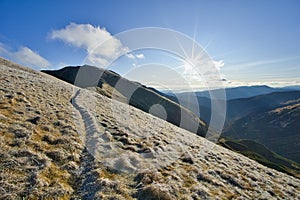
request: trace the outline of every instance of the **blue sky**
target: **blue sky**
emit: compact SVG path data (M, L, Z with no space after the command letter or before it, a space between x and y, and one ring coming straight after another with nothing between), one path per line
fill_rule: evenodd
M57 68L67 65L81 65L91 47L92 39L75 42L68 39L70 31L79 31L86 30L100 32L99 41L108 34L112 36L126 30L145 27L161 27L175 30L194 38L206 51L211 58L219 64L220 72L226 86L266 84L273 86L292 85L300 84L300 1L294 0L227 0L163 1L137 1L131 0L125 1L119 0L71 1L47 1L29 0L25 1L11 0L0 0L0 56L7 58L36 69L43 68ZM176 63L167 58L167 54L148 51L135 52L133 60L121 61L125 68L115 67L116 71L122 74L130 70L133 66L163 60L162 64ZM147 77L139 76L138 81L147 82ZM91 33L88 37L95 37Z

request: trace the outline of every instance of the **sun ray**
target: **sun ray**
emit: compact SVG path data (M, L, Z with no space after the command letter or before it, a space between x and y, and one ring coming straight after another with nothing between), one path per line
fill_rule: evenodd
M178 44L183 52L185 56L185 58L189 58L191 56L189 56L184 48L179 40L177 36L175 36L176 39Z
M172 69L180 69L185 68L185 64L183 64L178 66L177 66Z
M205 53L207 49L210 45L212 41L212 39L210 39L207 44L203 47L201 47L201 50L194 59L196 60L200 57L198 56L201 56L204 51Z
M197 33L196 28L196 23L194 26L193 40L192 50L192 54L191 57L194 58L194 53L195 45L196 41L195 43L196 39L196 31Z
M178 56L176 56L172 54L168 55L172 58L173 58L181 62L185 61L184 60L184 59Z

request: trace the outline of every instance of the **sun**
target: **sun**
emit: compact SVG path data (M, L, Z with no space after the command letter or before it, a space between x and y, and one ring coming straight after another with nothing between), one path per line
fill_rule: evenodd
M185 72L189 72L193 70L193 63L192 59L188 58L186 59L185 59L181 62L183 62L183 65L182 66Z

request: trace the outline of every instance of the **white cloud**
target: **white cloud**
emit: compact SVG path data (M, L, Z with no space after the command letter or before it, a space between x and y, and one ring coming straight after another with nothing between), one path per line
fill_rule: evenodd
M1 43L0 44L0 56L6 57L6 58L11 60L19 64L34 68L35 69L47 68L51 65L50 64L46 59L41 56L36 52L27 47L22 47L15 51L10 50L10 48Z
M144 59L145 58L144 54L136 54L135 56L140 59Z
M136 58L139 59L144 59L145 58L144 54L138 54L128 53L130 54L126 54L126 56L127 58L135 60Z
M2 55L2 56L8 53L7 47L2 43L0 41L0 55Z
M130 54L126 54L126 58L127 57L130 59L135 59L135 56L133 54L129 53Z
M184 70L181 72L185 79L191 81L189 82L200 81L205 81L210 83L211 84L224 84L222 83L226 81L226 79L225 75L221 74L220 69L220 68L224 66L224 63L222 59L218 61L205 58L199 56L199 57L183 60L182 61L182 65L175 67L176 70L179 69L179 71Z
M50 35L51 39L58 39L63 41L66 43L78 48L82 48L86 50L88 55L86 60L94 64L102 66L106 64L115 59L124 53L128 51L128 49L122 45L121 41L116 38L109 33L105 28L98 26L93 26L89 24L81 24L71 23L62 29L52 31Z
M24 65L33 66L31 67L40 68L46 68L50 66L50 64L45 58L41 57L38 53L33 51L27 47L21 47L19 50L13 53L13 58L18 62Z

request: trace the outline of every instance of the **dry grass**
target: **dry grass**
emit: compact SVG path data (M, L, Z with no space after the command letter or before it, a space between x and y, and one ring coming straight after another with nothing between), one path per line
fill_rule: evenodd
M82 145L80 139L72 136L77 135L75 128L65 126L57 128L53 123L64 118L70 118L70 109L64 105L70 104L65 100L69 98L59 98L60 101L52 101L44 98L49 95L56 96L57 89L40 87L38 82L28 83L22 79L35 75L26 73L19 75L14 69L10 69L3 78L1 76L0 106L1 116L1 161L0 166L2 181L0 193L0 198L6 198L15 199L18 197L24 197L32 200L38 196L45 198L55 196L61 199L69 199L73 193L71 175L69 171L62 168L72 161L78 165L80 160L73 155L80 154L82 150ZM48 109L50 105L61 106L59 114L52 109ZM65 137L62 135L67 130L72 133ZM14 80L14 84L9 83ZM68 92L64 94L68 97ZM70 121L66 123L71 125ZM18 88L14 88L17 84ZM59 157L56 155L64 155ZM42 76L40 80L42 83Z
M199 137L138 110L130 107L130 116L136 126L128 127L115 119L114 114L121 113L126 110L123 103L112 113L109 99L90 91L85 92L97 99L97 107L91 107L88 101L84 106L90 109L99 129L99 135L101 143L97 143L100 148L94 158L87 150L79 131L84 130L80 113L75 110L70 102L73 92L72 86L45 75L40 74L0 59L2 63L0 77L0 199L128 199L197 199L260 198L299 198L299 180L267 168L249 159L218 146L205 156L200 153L203 148L203 139ZM115 167L118 160L132 165L134 170L129 173ZM119 152L114 158L110 152ZM190 154L185 154L188 149Z

